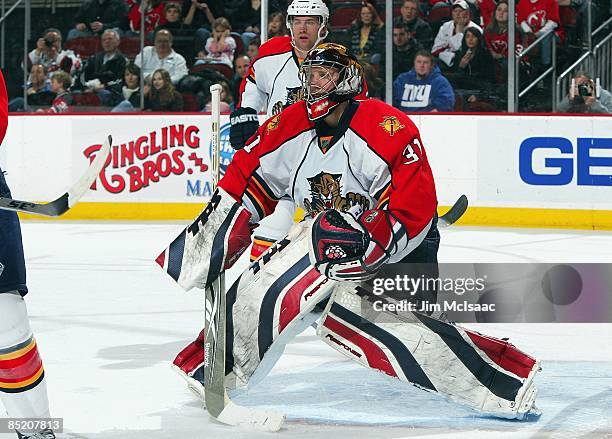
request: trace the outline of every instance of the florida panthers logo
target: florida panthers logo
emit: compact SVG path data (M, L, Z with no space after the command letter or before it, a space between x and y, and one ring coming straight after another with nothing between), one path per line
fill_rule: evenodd
M364 211L369 209L370 203L368 199L364 195L352 192L348 192L344 198L341 194L342 186L341 184L342 174L334 174L322 172L313 177L307 178L310 186L310 200L304 199L304 205L308 213L313 217L319 212L330 209L334 209L342 212L346 212L350 209L352 213L358 216Z

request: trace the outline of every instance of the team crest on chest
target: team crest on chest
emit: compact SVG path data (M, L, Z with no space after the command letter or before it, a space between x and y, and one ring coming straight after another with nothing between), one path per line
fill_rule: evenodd
M310 199L304 199L304 205L308 213L313 217L318 213L330 209L334 209L342 212L346 212L350 209L359 216L364 211L369 209L370 202L364 195L353 192L348 192L345 197L341 195L342 183L342 174L334 174L321 172L315 176L307 178L310 188ZM357 213L353 208L356 207Z
M266 129L266 133L268 133L278 128L278 127L280 123L280 115L277 115L273 117L267 125Z
M405 127L398 119L396 116L383 116L383 122L379 123L379 127L380 125L386 133L392 136Z

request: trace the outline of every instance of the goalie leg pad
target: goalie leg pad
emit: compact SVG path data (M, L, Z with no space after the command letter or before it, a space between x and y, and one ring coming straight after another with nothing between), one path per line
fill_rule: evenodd
M224 269L230 268L250 244L250 231L249 222L251 214L222 189L218 187L206 207L194 222L183 230L171 244L156 258L156 261L185 291L195 287L204 288L212 283Z
M337 288L327 306L317 333L327 344L366 367L373 368L429 391L436 392L449 399L485 413L499 417L522 419L533 407L537 392L532 379L540 369L538 361L520 351L508 342L489 337L416 313L397 314L375 310L371 302L363 297L368 295L364 288L341 284Z
M286 237L277 242L244 272L228 291L227 304L229 313L227 321L227 372L232 371L240 385L249 382L257 370L257 376L262 377L273 364L283 346L311 323L314 319L311 313L315 305L328 297L335 282L318 273L311 265L308 257L310 226L308 222L295 225Z

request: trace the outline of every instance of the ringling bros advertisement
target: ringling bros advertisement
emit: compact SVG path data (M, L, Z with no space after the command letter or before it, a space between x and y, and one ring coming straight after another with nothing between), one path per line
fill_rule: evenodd
M116 201L121 194L120 201L188 202L192 201L200 203L211 195L210 174L211 135L210 130L210 117L150 118L145 117L133 118L128 116L129 120L118 118L112 122L113 143L110 157L94 188L96 201L110 200ZM80 148L75 149L91 161L101 146L101 141L105 136L101 133L93 138L91 124L83 123L77 118L73 123L73 131L74 139L80 139ZM221 122L221 152L222 174L233 155L233 150L229 143L229 124Z

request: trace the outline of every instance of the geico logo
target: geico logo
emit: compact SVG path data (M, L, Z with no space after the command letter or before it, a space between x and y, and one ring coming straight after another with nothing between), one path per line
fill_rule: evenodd
M532 185L552 185L557 186L571 184L576 173L576 185L581 186L612 186L612 138L577 138L576 149L569 139L561 137L532 137L524 140L521 144L519 150L519 168L520 178L526 183Z
M231 123L234 124L242 123L247 122L253 121L254 122L258 122L258 117L257 115L249 114L243 114L245 115L236 116L231 119Z

